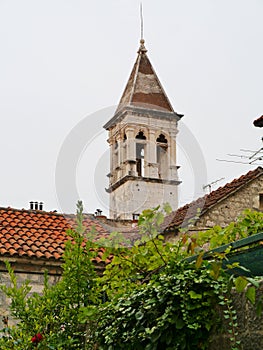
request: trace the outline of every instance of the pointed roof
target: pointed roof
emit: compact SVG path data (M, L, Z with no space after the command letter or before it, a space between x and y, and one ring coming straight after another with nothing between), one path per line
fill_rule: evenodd
M173 110L173 108L157 76L147 55L147 51L144 45L144 40L141 38L137 58L124 91L114 115L103 127L107 130L123 119L127 110L139 110L140 114L143 110L151 111L151 114L168 120L180 120L183 116L183 114L179 114Z
M161 110L165 112L174 112L173 108L157 76L147 55L147 51L144 45L144 41L145 40L141 39L137 59L135 63L131 73L127 84L118 106L116 113L122 108L128 106L132 106Z

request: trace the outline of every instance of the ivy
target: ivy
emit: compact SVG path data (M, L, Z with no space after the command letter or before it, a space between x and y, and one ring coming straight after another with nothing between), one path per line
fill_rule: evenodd
M69 237L65 250L62 279L54 286L50 286L46 274L43 293L30 295L31 289L29 281L18 287L15 274L7 262L7 267L10 277L11 287L2 286L2 290L12 299L10 308L13 316L19 320L17 326L3 328L0 340L0 349L48 349L65 350L69 349L110 350L163 350L208 349L210 337L214 330L219 328L223 318L226 323L232 350L237 350L241 346L239 341L237 315L232 302L233 289L237 292L243 292L251 303L256 304L256 290L258 283L249 277L228 275L222 267L222 260L227 257L227 251L213 256L209 261L204 260L203 246L209 243L212 248L258 232L263 229L262 213L247 211L234 223L223 229L218 227L191 237L184 231L174 243L166 242L161 232L161 225L170 208L166 206L162 209L158 207L144 211L139 219L140 233L136 242L132 245L115 232L110 236L111 242L102 241L94 243L94 232L87 232L82 224L83 216L83 208L80 201L77 206L77 217L76 228L68 233ZM102 276L97 276L92 262L96 254L96 250L101 245L105 246L104 259L111 258ZM262 311L262 298L257 305L258 312ZM192 255L198 256L191 262L185 258ZM238 266L234 264L226 266L231 271Z
M223 279L217 280L213 279L206 263L199 270L192 264L188 264L184 262L171 262L146 285L109 302L100 310L97 332L101 349L109 349L110 345L114 349L182 349L207 349L210 330L220 321L216 307L220 301L220 296L227 292L227 286Z

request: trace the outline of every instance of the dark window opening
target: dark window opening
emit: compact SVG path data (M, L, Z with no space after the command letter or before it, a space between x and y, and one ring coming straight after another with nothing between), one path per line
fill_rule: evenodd
M263 211L263 194L259 194L259 209Z
M157 158L158 170L159 178L161 178L163 179L167 177L167 170L168 172L167 165L167 147L165 146L157 145Z
M138 176L144 176L144 144L138 144L137 142L136 147L136 170L138 174Z
M156 141L162 143L166 143L167 145L167 140L163 134L160 134Z
M158 138L156 139L157 145L157 156L158 172L159 178L163 179L167 178L168 174L168 161L167 154L168 144L167 140L163 134L160 134Z
M143 132L141 131L137 134L136 139L146 140L146 138Z

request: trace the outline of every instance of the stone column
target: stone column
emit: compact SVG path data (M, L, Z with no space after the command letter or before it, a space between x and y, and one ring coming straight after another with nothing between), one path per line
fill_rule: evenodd
M130 127L126 129L126 135L127 139L126 141L127 145L127 149L126 154L128 166L128 175L135 176L137 175L136 170L136 147L135 136L135 132L133 127Z
M136 161L136 150L135 139L134 128L129 127L131 128L126 129L127 143L127 160Z
M173 180L177 179L177 174L176 155L176 136L177 132L175 131L171 131L170 134L169 146L171 146L168 148L169 152L169 165L170 171L169 177L172 181Z
M121 172L122 164L122 144L121 137L119 134L117 137L117 162L116 166L117 174L117 180L119 180L122 176Z

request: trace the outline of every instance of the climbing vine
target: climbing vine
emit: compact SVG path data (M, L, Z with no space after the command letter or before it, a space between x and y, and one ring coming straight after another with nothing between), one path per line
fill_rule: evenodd
M62 277L59 283L50 287L47 274L43 293L30 295L31 288L28 282L18 287L15 274L7 263L11 281L11 287L2 286L2 290L11 298L11 311L13 316L20 320L16 326L3 328L0 340L0 349L63 349L137 350L208 349L210 339L214 329L219 327L222 322L221 314L226 321L232 350L236 350L240 347L237 329L237 316L232 302L233 288L238 292L246 291L246 296L250 302L255 303L257 282L248 277L241 276L236 277L227 273L237 266L222 263L228 252L212 255L209 260L204 260L203 246L210 241L210 248L218 246L263 230L262 217L260 213L246 212L235 223L224 229L216 227L212 230L201 233L195 236L182 232L173 244L165 241L160 228L165 216L170 212L169 206L145 210L139 218L140 232L132 246L118 234L111 235L111 248L105 248L104 259L111 259L102 276L96 274L92 262L100 245L109 246L102 241L93 243L93 232L87 232L82 224L82 204L78 202L77 223L74 231L69 232L70 239L66 245ZM190 255L195 255L195 259L189 259Z

